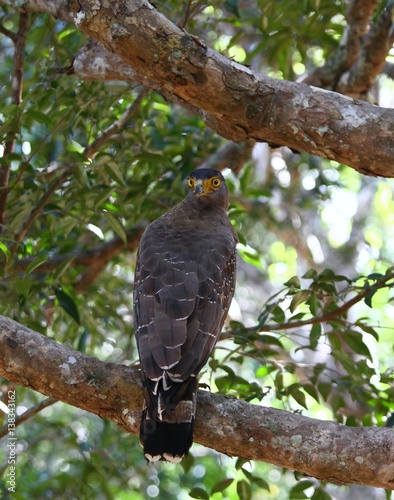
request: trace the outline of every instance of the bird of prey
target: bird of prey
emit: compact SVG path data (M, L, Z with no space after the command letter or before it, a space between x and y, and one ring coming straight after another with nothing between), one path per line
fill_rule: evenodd
M187 180L189 191L183 201L147 226L139 245L135 275L134 292L134 311L135 331L141 366L145 400L140 431L140 439L146 458L152 462L160 460L179 462L188 452L192 444L196 404L198 374L207 361L220 335L234 292L236 273L236 250L237 236L226 213L228 206L228 190L224 178L220 172L213 169L197 169L191 173Z

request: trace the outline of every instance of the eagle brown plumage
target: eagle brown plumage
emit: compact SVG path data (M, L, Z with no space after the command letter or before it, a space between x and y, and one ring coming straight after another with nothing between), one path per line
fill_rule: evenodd
M207 361L220 335L234 293L236 269L236 250L237 236L226 213L228 206L228 190L222 174L214 169L199 169L192 172L188 178L189 192L183 201L146 227L139 246L135 276L134 297L134 316L136 337L141 365L145 400L140 431L140 438L146 458L150 461L164 460L178 462L188 451L192 443L197 391L197 376Z

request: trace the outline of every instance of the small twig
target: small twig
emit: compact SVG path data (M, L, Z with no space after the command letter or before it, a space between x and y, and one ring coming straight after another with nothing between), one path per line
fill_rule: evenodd
M1 33L12 40L15 44L18 36L13 32L7 29L2 25L0 23L0 33Z
M15 428L33 417L41 411L57 402L58 400L50 397L42 401L36 405L30 408L22 414L16 418L15 423ZM9 432L8 428L8 424L7 424L0 428L0 439L6 436Z
M220 171L227 167L235 173L239 173L246 161L250 159L253 147L255 143L254 141L239 143L230 142L227 142L211 155L201 164L200 163L199 168L213 168Z
M65 181L69 176L73 166L68 166L64 172L59 177L54 180L49 188L43 195L37 204L30 213L23 225L21 229L18 233L14 238L15 242L11 248L9 252L13 255L18 247L18 243L22 241L28 230L34 221L37 216L43 209L53 194Z
M186 7L185 14L184 18L180 26L180 27L184 29L186 26L189 20L190 16L192 0L188 0Z
M332 321L342 314L346 312L357 303L364 299L372 292L388 286L393 286L394 284L388 284L387 282L394 278L394 274L389 274L385 279L380 282L365 289L354 297L336 309L320 316L316 316L306 320L266 325L259 325L242 329L242 333L257 333L281 330L288 330L305 326ZM221 339L234 337L234 331L226 331L221 337Z
M119 119L114 122L97 137L90 145L86 147L84 151L84 155L89 158L92 158L102 145L125 125L134 115L138 110L143 100L150 91L150 89L144 87L140 92L134 101L126 110Z

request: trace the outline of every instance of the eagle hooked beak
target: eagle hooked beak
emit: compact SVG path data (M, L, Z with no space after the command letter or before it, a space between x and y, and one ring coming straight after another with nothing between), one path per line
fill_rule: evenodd
M201 180L197 180L195 183L193 190L193 192L196 196L198 198L206 194L203 183Z

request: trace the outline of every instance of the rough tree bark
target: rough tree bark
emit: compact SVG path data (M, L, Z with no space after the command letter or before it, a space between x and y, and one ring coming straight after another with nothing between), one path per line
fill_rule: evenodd
M293 469L322 480L341 484L356 483L394 490L394 430L390 428L347 427L333 422L315 420L301 415L251 404L232 398L199 390L195 437L195 441L229 455L269 462L282 467ZM0 374L11 381L111 420L126 432L138 433L143 399L139 371L125 366L103 362L79 352L73 351L38 333L33 331L10 319L0 316Z
M203 41L179 28L167 19L146 0L99 2L95 0L70 1L62 0L26 0L23 4L24 9L37 12L47 12L69 22L74 22L81 31L101 43L105 48L121 57L132 69L165 90L168 97L199 109L208 125L222 136L237 142L249 140L264 141L317 155L344 163L365 174L388 177L394 177L392 160L394 149L394 111L376 106L304 84L272 79L258 74L208 48ZM20 9L20 2L15 0L0 0L0 4L4 3Z

